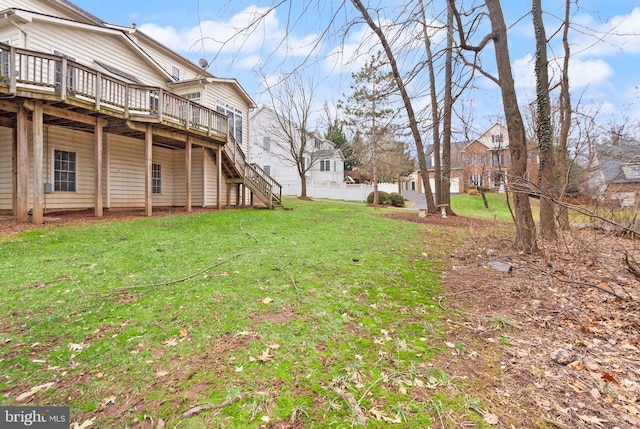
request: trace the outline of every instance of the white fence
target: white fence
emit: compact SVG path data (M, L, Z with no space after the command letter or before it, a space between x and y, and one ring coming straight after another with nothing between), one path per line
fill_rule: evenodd
M373 185L365 184L348 184L337 182L321 182L307 181L307 196L313 198L318 198L353 201L366 201L367 197L373 190ZM398 185L390 183L379 183L378 190L390 193L393 192L398 192ZM299 195L300 191L299 184L297 188L285 186L283 185L283 192L289 195Z

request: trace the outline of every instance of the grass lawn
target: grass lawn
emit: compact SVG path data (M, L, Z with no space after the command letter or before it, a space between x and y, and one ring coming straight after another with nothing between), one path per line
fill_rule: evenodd
M70 405L73 423L93 422L90 428L156 427L161 419L169 427L191 428L300 427L353 427L366 422L369 427L426 428L446 414L488 428L477 411L481 400L463 396L443 363L446 339L445 316L439 305L438 249L431 248L423 225L389 220L378 215L390 209L372 209L363 205L287 200L288 211L238 210L36 230L0 241L0 340L0 389L3 405ZM456 196L454 209L462 215L472 208L457 203L463 199Z

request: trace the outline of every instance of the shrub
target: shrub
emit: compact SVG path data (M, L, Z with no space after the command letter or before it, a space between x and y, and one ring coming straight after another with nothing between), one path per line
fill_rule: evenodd
M405 201L401 194L396 192L393 192L389 194L389 204L390 204L395 207L404 207L405 205Z
M476 196L480 195L480 192L476 189L474 188L470 188L467 192L468 195L472 196Z
M383 191L379 191L378 194L378 203L382 205L387 204L389 204L389 194ZM368 195L367 200L367 204L373 204L374 198L374 193L373 191Z

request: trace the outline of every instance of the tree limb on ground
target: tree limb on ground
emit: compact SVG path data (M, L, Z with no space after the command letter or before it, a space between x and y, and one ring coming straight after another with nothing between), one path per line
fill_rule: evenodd
M354 415L358 424L359 425L366 428L367 426L367 422L365 417L353 394L337 387L332 390L342 397L346 401Z
M254 236L246 231L244 229L242 225L243 221L244 223L244 217L240 222L240 228L243 233L251 238L257 243L258 243L258 239Z
M176 280L164 282L143 285L127 286L106 291L93 292L87 295L92 295L109 294L116 293L128 290L145 288L152 287L166 286L186 281L198 275L203 274L242 255L238 254L231 257L221 261L204 269Z
M184 412L181 416L183 418L188 418L193 417L199 415L202 411L209 410L217 410L225 407L230 405L243 399L249 395L248 393L244 393L238 396L230 398L216 405L212 404L205 404L194 407Z

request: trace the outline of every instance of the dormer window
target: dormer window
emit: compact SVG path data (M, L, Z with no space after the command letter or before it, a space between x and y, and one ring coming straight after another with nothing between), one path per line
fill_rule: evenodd
M492 143L502 143L504 140L502 132L501 134L493 134L492 137Z
M171 76L172 76L174 80L179 81L180 79L180 70L178 67L172 66Z

